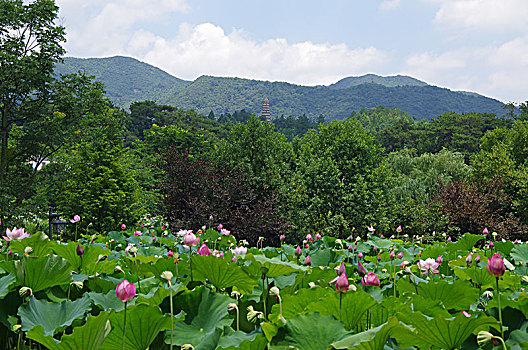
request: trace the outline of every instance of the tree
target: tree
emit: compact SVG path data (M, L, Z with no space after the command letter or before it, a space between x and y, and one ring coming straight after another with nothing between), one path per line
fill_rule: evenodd
M135 178L135 171L123 147L122 127L123 113L114 109L108 109L102 113L85 118L79 132L79 137L73 145L58 156L58 162L63 168L66 174L65 179L59 186L59 205L62 211L71 217L76 214L82 215L83 220L79 223L84 230L91 222L95 231L102 232L117 229L121 223L131 224L136 222L143 213L144 206L140 195L139 186Z
M30 3L20 0L0 1L0 188L0 215L2 229L16 212L22 208L26 199L30 196L41 164L61 148L67 138L71 135L70 131L87 111L104 103L100 84L94 84L84 76L67 76L57 81L53 72L54 66L65 52L61 45L64 40L64 28L56 24L58 9L53 0L36 0Z

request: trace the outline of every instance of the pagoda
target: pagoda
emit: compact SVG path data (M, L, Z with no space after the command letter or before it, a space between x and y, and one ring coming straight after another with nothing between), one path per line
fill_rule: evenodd
M262 116L265 117L268 122L271 122L270 112L269 105L269 101L266 97L263 102L262 109Z

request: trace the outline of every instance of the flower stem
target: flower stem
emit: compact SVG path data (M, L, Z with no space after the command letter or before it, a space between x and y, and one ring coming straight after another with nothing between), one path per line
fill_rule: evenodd
M138 284L139 293L141 293L141 289L139 275L137 260L137 258L135 254L134 255L136 269L136 273Z
M340 314L339 312L340 321L342 321L342 297L343 293L339 292L340 299L339 304Z
M503 327L502 314L500 300L499 280L499 277L496 277L496 283L497 299L498 305L499 319L501 330L501 337L504 338Z
M126 321L126 315L127 305L127 301L125 301L124 314L124 322L123 331L122 346L122 350L124 350L125 346L125 339Z
M174 349L173 348L173 307L172 290L171 281L169 281L170 302L171 318L171 337L170 350Z

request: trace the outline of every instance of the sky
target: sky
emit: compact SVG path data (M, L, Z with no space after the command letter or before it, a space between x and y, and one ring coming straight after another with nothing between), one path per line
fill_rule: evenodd
M274 81L283 81L303 85L328 85L348 76L356 76L372 73L382 75L408 75L440 87L475 92L506 102L522 103L528 100L528 0L266 0L58 0L60 23L67 28L66 56L79 57L108 57L118 55L129 56L158 67L180 79L193 80L202 75L225 76Z

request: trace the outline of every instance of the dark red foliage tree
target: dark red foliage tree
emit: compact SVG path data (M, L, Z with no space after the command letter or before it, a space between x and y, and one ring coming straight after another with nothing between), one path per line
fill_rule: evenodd
M431 200L438 203L443 214L447 214L449 218L448 229L458 228L461 234L468 232L472 233L479 234L483 231L484 227L488 228L489 232L497 232L499 238L511 239L520 238L527 231L527 227L522 224L519 219L512 214L508 209L511 202L511 197L502 191L502 182L498 180L484 180L479 182L461 181L457 181L449 183L440 183L439 191Z
M213 216L215 222L221 223L239 240L244 239L254 246L260 236L265 237L265 242L269 245L279 245L279 236L288 226L287 220L283 214L277 191L271 189L262 195L257 195L241 172L216 166L209 160L202 158L196 158L187 153L171 148L161 157L158 166L164 171L164 178L161 184L163 199L159 206L161 211L173 230L186 229L197 230L209 222L209 216Z

